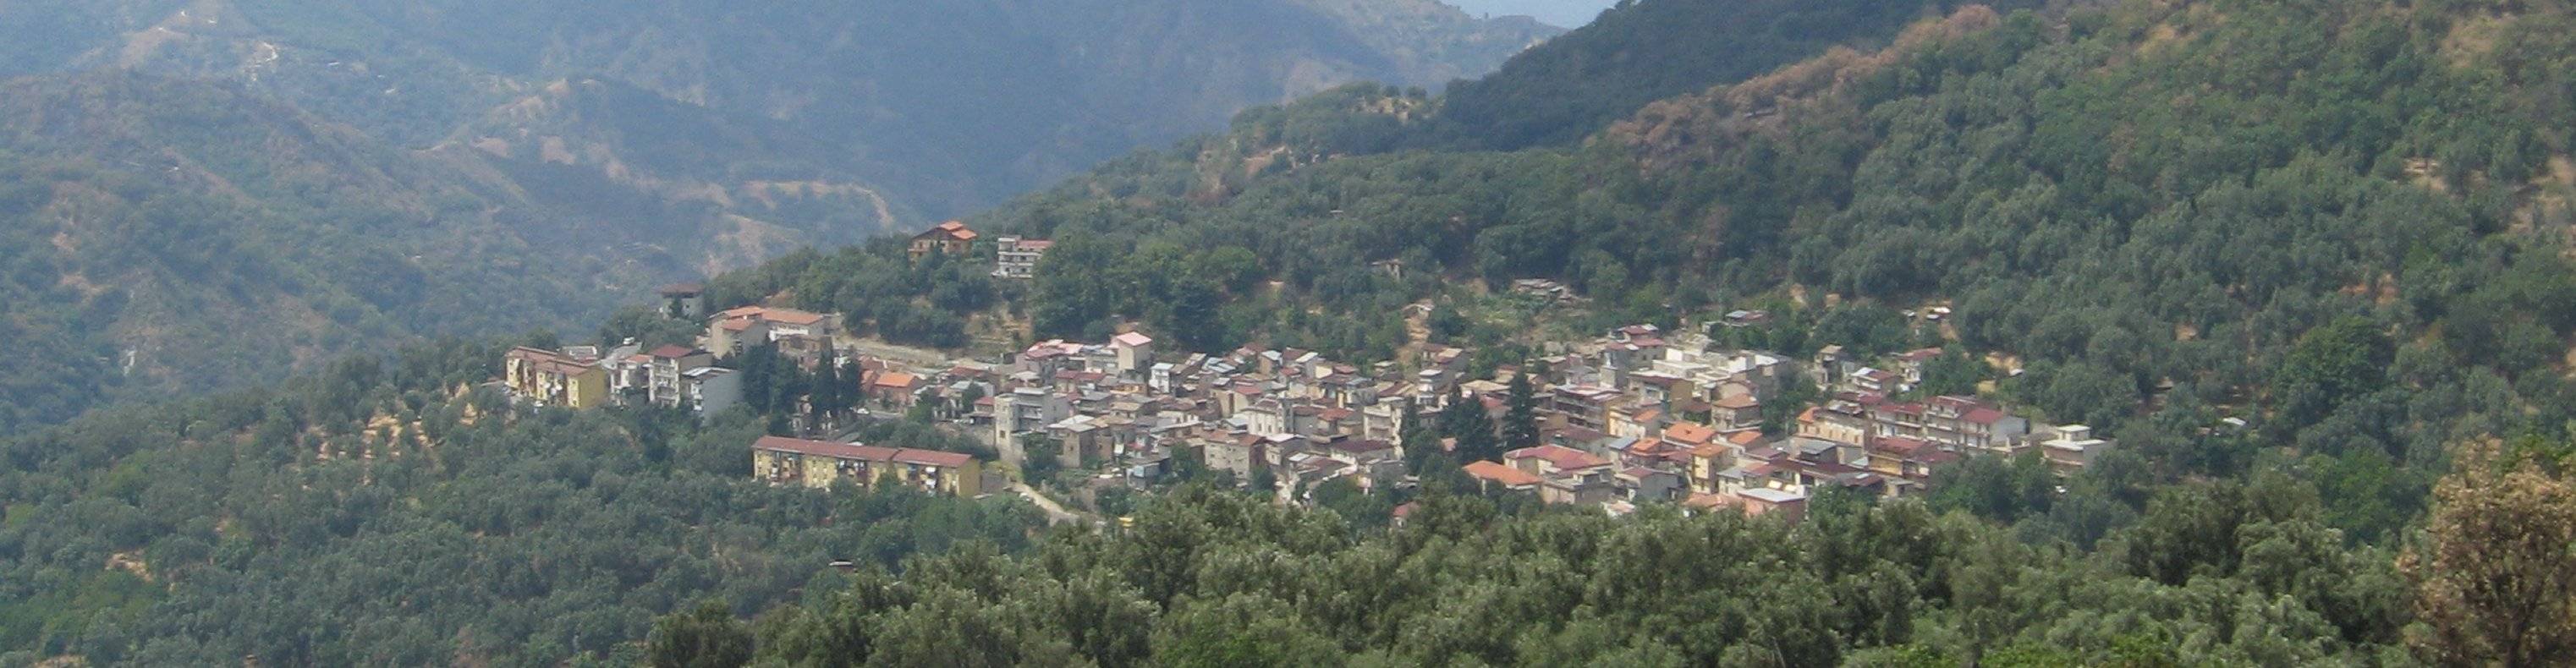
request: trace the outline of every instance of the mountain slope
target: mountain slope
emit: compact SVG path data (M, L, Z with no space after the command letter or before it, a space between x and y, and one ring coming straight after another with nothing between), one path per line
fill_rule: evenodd
M388 147L352 130L228 87L121 72L18 79L0 83L0 149L14 178L0 226L11 238L8 326L73 367L18 375L4 402L19 410L0 424L59 420L101 398L158 396L273 381L319 360L414 336L495 332L592 322L670 270L605 258L580 243L652 240L646 231L619 227L637 221L564 215L522 198L515 185L487 167ZM643 211L662 220L687 220L654 204Z
M0 147L29 178L24 204L0 225L50 243L17 247L24 291L6 316L11 333L60 345L65 369L29 374L8 393L18 413L0 424L59 419L97 401L270 380L318 358L405 337L586 324L652 285L747 266L803 246L847 244L996 199L1103 157L1218 123L1237 109L1360 77L1427 83L1480 71L1552 31L1524 22L1475 21L1434 2L1283 1L1115 3L837 3L787 10L702 2L657 2L611 8L572 2L276 0L47 1L0 4L0 74L16 74L0 100Z
M1867 50L1839 49L1758 77L1649 104L1577 147L1370 154L1390 136L1422 132L1429 100L1359 88L1245 115L1234 132L1130 157L975 221L982 229L1056 238L1058 252L1019 304L1039 337L1092 335L1131 320L1202 350L1261 340L1356 359L1392 359L1405 341L1407 304L1472 302L1518 278L1554 278L1593 298L1585 326L1769 307L1795 323L1759 342L1795 354L1833 342L1864 354L1941 344L1993 360L2005 398L2135 439L2164 464L2187 470L2245 466L2248 452L2192 451L2180 436L2227 411L2263 419L2275 441L2307 451L2433 465L2448 442L2481 433L2561 430L2576 413L2566 356L2576 325L2576 273L2567 262L2575 189L2561 64L2573 55L2567 10L2508 12L2478 4L2381 11L2364 2L2211 1L2005 14L1972 5ZM2388 338L2382 383L2317 377L2302 364L2312 332L2349 320ZM2430 479L2427 467L2387 481L2344 527L2371 536L2392 530ZM1902 315L1936 307L1954 311L1937 326ZM1249 272L1281 285L1247 291L1233 278ZM782 290L800 279L767 274L757 286ZM1381 260L1401 260L1402 279L1371 269ZM1521 323L1502 323L1482 336L1499 342Z
M139 67L180 76L234 80L403 144L425 146L515 100L565 79L606 79L749 123L767 119L838 149L834 167L902 193L907 205L934 217L963 213L1087 167L1100 159L1216 126L1244 106L1276 102L1356 79L1426 86L1487 71L1512 53L1557 31L1525 20L1478 21L1430 0L1361 3L1344 0L1272 0L1028 3L825 3L784 11L722 3L673 1L610 8L571 2L316 0L159 2L126 0L83 7L0 8L0 23L22 14L79 26L30 49L25 69L95 66ZM113 26L113 40L64 46L60 40L97 39L100 26Z
M1445 98L1436 135L1441 145L1498 150L1573 143L1650 102L1744 79L1782 65L1805 59L1836 45L1870 46L1881 43L1910 21L1947 14L1954 8L1974 3L2006 10L2044 4L2028 0L1999 0L1981 3L1915 0L1857 0L1823 3L1788 0L1656 0L1624 3L1604 12L1594 23L1514 57L1493 75L1459 84Z

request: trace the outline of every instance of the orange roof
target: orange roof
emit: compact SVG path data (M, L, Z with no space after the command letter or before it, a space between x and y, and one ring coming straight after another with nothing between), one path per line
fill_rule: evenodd
M1693 494L1682 503L1685 507L1704 510L1736 506L1736 498L1732 495L1699 492Z
M1492 461L1476 461L1463 466L1466 473L1477 478L1502 484L1508 487L1519 487L1534 486L1541 483L1542 479L1535 475Z
M881 387L894 388L909 388L914 386L918 380L912 374L900 372L888 372L878 376L871 384Z
M1717 436L1717 432L1713 427L1687 422L1680 422L1667 427L1664 432L1664 439L1681 445L1693 447L1709 443Z
M917 239L935 237L944 237L952 240L963 241L970 241L978 237L977 233L967 227L962 221L950 220L939 224L915 237Z
M1733 410L1753 408L1760 406L1759 400L1748 394L1744 394L1721 398L1715 402L1715 407Z
M1758 430L1748 429L1736 432L1727 436L1726 441L1738 446L1748 446L1758 442L1762 439L1762 433Z
M767 309L763 316L765 320L795 325L811 325L819 323L827 319L824 315L800 310L777 308Z
M747 326L750 321L759 321L808 326L820 323L827 319L826 315L794 309L757 306L747 306L719 312L715 317L727 329L739 329Z

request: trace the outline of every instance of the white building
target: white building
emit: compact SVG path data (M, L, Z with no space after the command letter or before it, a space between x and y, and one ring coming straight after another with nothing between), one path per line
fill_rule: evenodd
M1028 279L1033 277L1035 267L1052 245L1052 241L1028 239L1012 236L999 237L997 247L996 268L992 275L999 278L1018 279Z

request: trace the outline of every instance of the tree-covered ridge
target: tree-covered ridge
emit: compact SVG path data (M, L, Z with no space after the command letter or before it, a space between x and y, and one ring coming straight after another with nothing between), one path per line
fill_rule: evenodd
M2505 20L2474 6L2203 2L2002 15L1974 6L1881 52L1838 52L1748 82L1651 106L1582 148L1495 153L1417 152L1302 161L1420 121L1335 102L1247 114L1262 125L1123 162L986 218L985 227L1107 243L1105 250L1043 270L1025 307L1044 336L1099 329L1102 313L1182 327L1154 310L1211 293L1192 283L1120 279L1204 261L1233 246L1283 287L1191 307L1201 312L1245 311L1203 340L1283 339L1365 360L1392 347L1402 304L1448 298L1445 280L1556 278L1594 298L1595 310L1657 322L1717 305L1868 300L1894 311L1937 302L1957 312L1938 332L2028 372L2000 389L2063 419L2118 427L2152 394L2175 406L2305 406L2271 427L2284 436L2323 422L2343 435L2310 446L2334 451L2359 442L2394 459L2430 464L2446 439L2473 433L2559 428L2572 413L2558 368L2569 329L2570 270L2558 256L2568 186L2549 165L2567 131L2549 120L2559 86L2544 69L2566 12L2534 10ZM2273 373L2305 333L2349 316L2392 338L2389 382L2308 398ZM1302 145L1255 141L1265 127L1326 128ZM1232 170L1263 146L1283 147L1282 168ZM1270 304L1308 304L1333 318L1300 318ZM1402 280L1372 270L1380 260L1403 260ZM1217 188L1209 175L1251 174Z
M1480 20L1430 0L1356 3L1336 0L1276 0L1020 3L820 3L780 9L703 1L612 7L569 1L218 0L213 2L111 1L80 3L39 2L0 7L0 25L31 27L0 73L41 73L77 68L128 67L187 77L234 81L404 145L422 147L460 139L459 131L556 82L603 78L710 113L735 126L774 122L836 153L820 173L900 193L897 207L944 218L981 208L1131 149L1217 126L1237 110L1363 79L1429 86L1490 71L1512 54L1559 31L1524 20ZM521 129L594 137L598 128L563 126L582 119L543 118ZM757 155L715 154L733 167L777 169ZM685 172L687 163L646 163L634 157L627 167L657 173ZM649 104L612 110L629 122L657 113Z
M1980 666L2410 664L2399 630L2413 621L2408 585L2388 550L2345 548L2340 535L2318 521L2314 493L2279 479L2194 485L2162 493L2138 526L2094 552L2018 541L2010 532L1963 513L1940 513L1916 501L1873 506L1854 497L1824 501L1798 526L1728 514L1685 516L1665 509L1622 519L1558 512L1516 516L1474 497L1433 497L1413 507L1400 528L1354 535L1346 519L1327 511L1282 510L1254 498L1192 490L1151 502L1135 516L1132 527L1103 534L1059 533L1020 559L974 550L907 561L899 578L864 571L845 587L762 617L747 628L729 619L669 618L656 627L655 665L1479 665ZM695 647L730 647L737 653L709 664Z
M579 240L653 239L649 206L626 218L554 208L527 200L489 171L395 148L278 103L223 86L118 72L27 78L0 83L0 153L9 194L0 205L0 228L15 241L0 249L10 275L0 316L16 337L48 352L8 375L0 426L15 428L63 420L103 399L162 397L273 382L337 356L417 336L515 331L595 321L620 300L678 269L665 257L657 266L604 259Z
M1752 77L1780 66L1813 57L1830 47L1879 45L1900 28L1919 19L1947 14L1956 8L1978 4L2007 9L2038 6L2044 3L2021 0L1972 3L1943 0L1855 0L1835 2L1802 2L1794 0L1630 0L1604 12L1595 22L1515 57L1492 75L1453 86L1442 104L1436 129L1424 134L1433 144L1461 148L1505 150L1578 143L1609 122L1625 117L1650 102Z
M447 343L408 349L388 360L352 359L282 386L168 404L114 409L0 442L0 664L75 655L97 665L211 665L253 660L264 665L556 665L576 659L632 664L653 618L712 598L746 614L789 601L837 559L888 567L906 556L969 540L1013 551L1026 544L1037 512L1020 501L936 498L900 489L872 493L774 488L751 479L747 445L766 432L756 415L728 415L705 427L680 413L532 411L514 408L486 383L503 346ZM917 448L957 448L960 442L908 425L865 429L869 441Z

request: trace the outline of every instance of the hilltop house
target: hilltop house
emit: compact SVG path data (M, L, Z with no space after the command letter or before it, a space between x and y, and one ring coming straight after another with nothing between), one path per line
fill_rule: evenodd
M704 317L705 311L704 288L701 284L687 283L667 286L660 289L659 294L664 300L662 312L665 317L677 319L694 320Z
M978 234L959 221L951 220L940 224L915 236L910 240L909 255L912 260L918 261L933 253L954 256L962 256L969 252L973 241L978 238Z
M828 342L837 332L836 317L792 309L749 306L720 312L711 319L707 338L709 348L718 354L728 356L739 354L747 348L789 338L809 338Z

